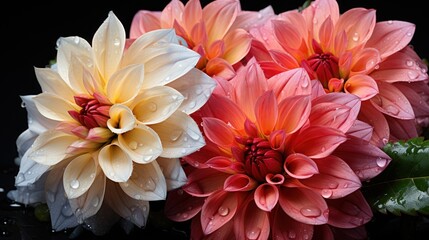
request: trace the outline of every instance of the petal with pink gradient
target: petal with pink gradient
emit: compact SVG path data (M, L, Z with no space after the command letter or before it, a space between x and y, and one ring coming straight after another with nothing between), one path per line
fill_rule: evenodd
M199 169L198 171L194 171L188 175L188 183L182 187L184 191L194 196L201 197L206 197L210 195L214 192L218 190L223 188L224 183L228 176L231 176L228 174L222 173L216 170L210 169Z
M253 239L257 240L268 239L270 232L270 225L268 213L258 208L253 200L253 196L248 194L248 197L239 209L237 218L234 222L234 227L235 237L238 239Z
M256 204L260 209L268 212L272 210L277 204L278 203L279 195L278 187L274 185L266 183L262 184L257 187L254 193L254 199Z
M377 84L373 78L367 75L363 75L357 74L359 75L354 75L348 79L344 85L344 90L346 93L350 93L355 95L357 96L363 101L370 99L379 93L378 87Z
M179 188L168 192L168 196L165 203L164 212L166 216L170 219L174 221L181 222L186 221L190 219L196 219L194 218L200 219L200 217L196 217L197 214L199 214L204 203L205 198L196 197L189 194L185 191Z
M281 207L278 207L273 210L273 218L271 226L272 226L272 236L278 236L279 239L312 239L314 226L297 221L293 219L286 214Z
M231 220L234 216L237 210L238 204L238 198L237 193L233 193L221 191L217 191L209 196L205 201L201 211L201 225L203 229L203 233L207 235L215 231Z
M409 101L399 89L392 85L382 82L377 82L379 91L379 94L370 99L371 102L374 107L381 112L395 118L404 119L413 119L415 116L411 105Z
M280 129L285 131L285 133L290 134L294 133L297 131L307 122L310 115L311 107L310 96L303 95L299 96L291 97L284 99L279 103L278 110L278 116L281 116L277 120L276 129Z

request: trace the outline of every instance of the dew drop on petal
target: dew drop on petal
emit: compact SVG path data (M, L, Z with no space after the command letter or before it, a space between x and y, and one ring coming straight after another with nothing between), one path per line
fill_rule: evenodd
M18 184L24 181L25 179L24 174L22 173L18 173L18 175L17 175L15 180L16 184Z
M412 80L416 79L418 77L418 73L414 71L408 71L407 76L408 74L409 79Z
M302 81L301 86L303 88L307 88L309 85L309 81Z
M120 44L120 40L117 38L116 37L113 41L113 45L115 46L119 46Z
M246 236L249 240L254 240L258 238L261 232L261 229L259 228L255 228L257 229L253 229L249 231L247 231Z
M399 113L399 109L392 105L389 105L385 107L386 111L391 114L393 115L397 115Z
M339 183L338 185L338 182L332 182L328 184L328 185L330 189L334 189L338 187Z
M230 208L226 207L221 206L220 208L219 206L218 213L219 215L223 217L227 216L229 213L229 209Z
M184 219L187 219L188 218L188 214L187 213L183 213L182 215L181 213L181 217Z
M148 105L149 110L153 112L155 112L157 109L157 104L153 102L150 102Z
M72 180L70 183L70 187L74 189L75 189L79 188L80 184L78 180L76 179Z
M135 150L138 148L138 143L135 141L130 141L128 145L130 149Z
M406 62L406 66L411 67L415 64L414 63L412 60L407 60Z
M320 209L315 207L305 207L307 208L302 208L300 211L301 214L306 217L319 217L322 213Z
M155 182L153 180L149 179L145 182L144 186L144 190L147 191L151 191L155 190L156 186Z
M67 217L71 216L73 213L71 207L68 205L64 205L61 210L62 215L63 215Z
M99 196L98 198L97 196L93 198L92 201L92 205L93 207L97 207L99 204L99 200L100 202Z
M385 167L387 163L387 159L381 158L377 158L376 162L377 166L381 167L381 168Z
M195 132L191 130L190 130L186 132L188 133L187 134L194 140L198 140L200 139L200 135Z
M22 101L20 106L23 108L27 107L26 106L26 104L23 100L23 103Z
M359 40L359 34L356 32L355 32L352 37L352 40L356 42Z
M321 192L322 197L326 198L330 198L333 194L333 191L328 189L323 189Z
M177 129L179 130L175 130L171 132L170 139L172 142L177 141L179 139L183 132L181 129Z
M387 23L388 24L390 25L394 23L393 22L392 20L388 20Z
M144 225L145 221L145 218L143 213L141 209L139 208L135 208L133 212L132 213L132 217L133 221L139 224L140 225Z
M296 238L296 232L292 230L290 232L289 230L288 236L291 240L292 239Z

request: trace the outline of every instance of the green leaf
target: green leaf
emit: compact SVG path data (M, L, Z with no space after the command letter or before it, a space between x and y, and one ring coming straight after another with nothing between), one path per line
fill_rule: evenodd
M405 141L401 141L387 144L383 150L393 159L385 170L369 182L363 182L362 191L368 202L374 210L378 211L385 214L390 212L395 215L399 216L403 214L416 216L420 214L429 215L429 141L421 137Z

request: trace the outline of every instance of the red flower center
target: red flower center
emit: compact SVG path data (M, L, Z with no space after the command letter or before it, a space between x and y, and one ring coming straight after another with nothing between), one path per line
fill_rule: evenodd
M272 149L268 141L264 139L255 137L256 138L249 138L239 143L244 144L244 161L245 169L248 175L252 176L255 180L260 181L264 181L267 174L271 173L273 174L282 173L283 159L283 154L280 152Z
M109 111L112 104L109 103L107 99L98 94L94 94L93 96L80 95L74 97L76 104L81 107L81 110L78 112L74 110L67 111L71 116L83 126L87 127L89 129L97 127L107 127L107 122L109 118Z

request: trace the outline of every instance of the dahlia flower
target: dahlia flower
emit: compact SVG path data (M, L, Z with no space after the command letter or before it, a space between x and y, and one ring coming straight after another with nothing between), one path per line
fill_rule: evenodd
M348 231L361 237L366 234L364 226L372 217L371 209L360 191L361 183L374 177L384 170L391 160L381 149L369 142L372 132L371 126L356 119L362 102L357 95L342 93L323 94L312 82L303 68L292 69L266 79L260 65L252 58L230 81L222 81L205 105L192 115L200 125L206 140L206 145L198 151L182 158L188 180L184 186L168 193L165 208L166 216L175 221L191 221L191 239L307 239L338 235Z
M250 55L257 58L268 77L283 71L300 67L305 68L312 79L318 80L327 93L342 92L358 96L362 102L362 108L358 118L374 126L373 142L382 148L388 141L395 141L401 139L407 139L419 136L422 127L426 127L429 115L428 92L429 94L427 67L409 44L415 31L415 25L408 22L393 20L376 22L376 13L375 9L353 8L340 15L338 3L334 0L316 0L301 12L297 10L286 11L273 17L262 26L251 29L250 33L255 38Z
M16 201L28 204L46 202L50 210L53 230L59 230L74 227L81 223L97 234L103 234L121 217L130 225L145 226L149 211L149 202L165 199L167 191L182 186L186 181L186 177L178 159L196 151L204 145L205 141L196 122L189 116L206 102L216 85L215 81L203 72L195 68L200 56L195 52L181 45L174 31L166 29L152 31L144 34L125 49L126 37L124 27L116 16L111 12L92 38L92 45L79 36L59 38L56 64L51 68L35 68L36 77L42 88L41 94L22 97L28 111L29 129L20 135L17 142L21 158L20 169L16 177L17 190L10 192L8 196Z
M151 30L163 28L174 28L177 34L184 39L183 44L202 55L196 67L213 77L220 77L229 79L235 75L235 71L236 65L240 66L240 62L246 55L250 49L251 41L251 36L246 30L251 27L259 26L269 17L275 14L270 6L258 12L248 11L242 11L239 0L216 0L208 3L203 9L199 0L190 0L184 5L180 0L172 0L161 12L157 11L140 10L135 15L132 21L130 32L130 41Z

